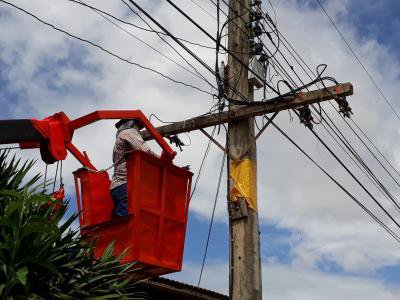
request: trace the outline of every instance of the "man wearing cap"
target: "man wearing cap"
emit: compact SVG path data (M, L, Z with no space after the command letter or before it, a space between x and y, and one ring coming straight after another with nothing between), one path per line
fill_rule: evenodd
M116 140L113 151L114 172L110 189L111 196L115 205L115 215L121 217L128 215L127 204L127 175L125 157L126 153L136 150L138 150L157 156L150 148L143 139L139 131L144 127L136 120L124 119L116 123L115 126L117 129Z

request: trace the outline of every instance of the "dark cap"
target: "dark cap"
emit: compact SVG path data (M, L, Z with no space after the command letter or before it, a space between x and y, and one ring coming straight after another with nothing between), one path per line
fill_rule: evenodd
M120 126L129 121L136 121L132 119L122 119L118 121L115 125L116 128L118 129Z
M132 123L131 124L131 126L139 126L137 127L142 128L144 127L141 122L135 119L122 119L116 123L115 126L118 129L124 124L128 122Z

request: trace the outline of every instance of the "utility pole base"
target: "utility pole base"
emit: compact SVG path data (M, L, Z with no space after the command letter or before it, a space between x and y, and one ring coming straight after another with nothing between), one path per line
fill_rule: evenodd
M240 219L231 221L232 227L232 232L235 237L232 247L233 258L235 264L233 265L232 288L234 292L231 296L232 300L262 300L261 281L261 267L260 256L258 255L259 243L258 213L252 209L248 209L248 216ZM249 270L253 270L253 272L249 272Z

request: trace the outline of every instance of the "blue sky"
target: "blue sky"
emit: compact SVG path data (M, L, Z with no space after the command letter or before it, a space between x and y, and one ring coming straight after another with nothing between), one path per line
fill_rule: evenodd
M400 45L400 36L398 31L400 24L400 7L397 1L351 1L349 10L351 14L350 22L354 24L359 32L361 37L368 39L368 38L375 39L379 42L389 47L394 54L399 57L398 49Z
M269 299L399 299L400 249L344 195L273 129L268 128L259 141L258 148L259 166L258 173L264 296ZM0 3L0 118L42 118L61 110L74 118L98 109L141 109L148 115L154 113L164 120L181 120L207 111L214 102L198 92L171 83L152 74L131 67L79 42L74 41L39 24L31 19ZM351 81L355 88L355 95L349 98L354 112L354 118L396 166L399 166L398 122L390 112L316 3L310 0L273 1L278 17L278 26L310 65L328 63L328 73L342 82ZM396 107L400 108L396 100L398 96L400 56L398 49L400 42L400 5L394 1L331 0L323 2L345 36ZM95 14L65 1L58 0L51 3L40 1L14 1L54 24L95 41L125 57L159 69L177 78L207 88L204 84L104 21ZM197 189L192 201L187 230L183 271L171 277L197 284L206 239L222 153L213 145ZM226 187L224 179L219 197L202 286L220 291L227 292L228 233L226 209ZM324 151L322 147L295 120L291 123L286 113L278 117L279 124L336 177L355 193L372 211L377 209ZM93 162L100 168L110 165L114 133L113 122L102 122L80 130L75 136L75 143L81 150L87 150ZM211 42L184 22L161 0L152 12L177 35L205 43ZM178 165L191 165L196 177L207 141L200 133L190 133L192 145L179 152L176 161ZM341 122L337 120L339 126L397 197L400 193ZM141 22L126 11L119 1L87 1L135 23ZM215 22L187 1L181 0L180 5L190 12L212 33L215 29ZM131 31L164 52L178 60L175 53L151 34L138 31ZM80 165L69 157L65 164L65 179L69 193L73 197L71 172ZM192 48L210 64L214 61L214 53ZM216 10L208 0L196 0L213 14ZM40 157L36 151L19 153L25 157ZM43 171L44 165L39 162L36 171ZM318 130L326 139L330 139L319 126ZM345 156L341 156L345 162L354 168ZM223 133L216 137L223 143ZM71 211L77 209L73 203ZM50 176L55 168L51 166Z

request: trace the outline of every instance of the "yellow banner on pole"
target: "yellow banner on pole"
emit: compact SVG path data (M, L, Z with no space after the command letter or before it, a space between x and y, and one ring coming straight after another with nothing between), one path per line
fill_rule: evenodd
M231 161L230 168L230 177L233 182L230 199L232 201L236 201L240 198L244 198L248 205L248 207L256 211L258 210L257 199L256 171L256 165L249 159L246 159L238 161Z

